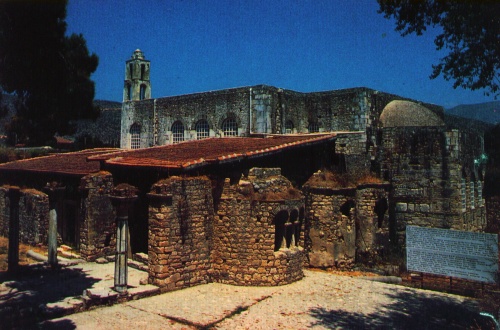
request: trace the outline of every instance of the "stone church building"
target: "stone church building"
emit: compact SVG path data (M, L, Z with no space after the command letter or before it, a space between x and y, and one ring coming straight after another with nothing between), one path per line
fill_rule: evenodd
M468 121L446 116L442 107L366 88L304 93L263 85L151 99L150 63L139 49L126 62L121 122L120 149L93 149L8 163L0 166L0 234L11 237L13 232L19 232L19 240L27 244L46 244L49 213L56 210L59 241L74 246L87 261L114 253L116 248L116 214L124 210L119 200L126 197L132 201L125 213L128 217L131 250L148 254L149 282L169 290L211 282L245 285L280 285L301 279L303 266L349 269L356 263L371 265L385 261L392 247L404 250L406 225L482 231L486 224L487 214L482 192L484 181L484 134Z

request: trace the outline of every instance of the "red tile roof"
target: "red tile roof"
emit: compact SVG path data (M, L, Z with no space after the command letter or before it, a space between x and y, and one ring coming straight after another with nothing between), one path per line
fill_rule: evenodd
M105 153L109 154L110 152L119 150L120 149L103 148L101 149L91 149L77 152L57 154L41 157L33 158L0 164L0 172L16 171L42 173L51 173L82 176L95 172L100 171L100 164L96 162L88 162L87 157Z
M306 135L274 135L262 138L253 137L241 138L211 138L193 141L187 141L179 144L156 147L97 155L89 157L89 160L104 161L108 164L119 166L125 166L151 168L190 169L208 164L228 162L259 157L279 152L283 150L331 140L335 138L336 134L308 134Z

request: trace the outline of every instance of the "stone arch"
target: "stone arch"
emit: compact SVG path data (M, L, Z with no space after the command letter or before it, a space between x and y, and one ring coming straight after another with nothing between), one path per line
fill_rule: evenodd
M224 128L223 127L225 122L227 122L230 120L235 121L237 129L236 132L239 133L241 128L241 121L238 116L234 113L233 112L229 112L224 116L219 118L217 128L218 129L222 132L224 131Z
M296 236L296 230L299 224L299 211L296 209L292 209L290 212L289 216L289 220L287 224L285 229L286 231L285 237L286 237L287 244L287 248L288 248L296 246L298 241Z
M287 210L282 210L278 212L277 212L275 216L273 217L273 221L275 228L275 236L274 251L278 251L283 247L285 240L285 235L286 233L285 228L285 224L288 220L289 218L289 214Z

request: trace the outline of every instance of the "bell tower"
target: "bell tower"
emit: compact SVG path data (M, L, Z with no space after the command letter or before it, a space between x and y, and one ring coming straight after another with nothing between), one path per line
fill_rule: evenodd
M150 68L150 61L145 59L143 52L139 49L136 49L129 60L126 61L125 76L123 99L123 102L147 99L151 98Z

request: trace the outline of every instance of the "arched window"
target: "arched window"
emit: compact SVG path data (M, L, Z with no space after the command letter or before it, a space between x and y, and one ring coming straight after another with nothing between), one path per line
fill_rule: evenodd
M209 136L209 125L207 121L202 119L197 122L195 127L197 136L197 140L198 140L210 137Z
M294 126L292 121L291 120L287 120L289 121L286 121L285 126L285 134L292 134L293 132Z
M308 129L309 133L315 133L319 132L319 126L316 122L313 122L309 123Z
M131 100L132 98L132 94L131 85L128 83L127 82L126 89L126 100Z
M288 219L288 212L286 211L281 211L276 214L276 215L274 219L275 231L275 238L274 251L278 251L286 246L285 235L286 234L285 225Z
M175 121L171 128L173 139L173 143L178 143L184 141L184 128L183 124L179 121Z
M140 100L144 100L145 99L146 89L146 85L142 84L140 86Z
M140 125L139 125L136 123L134 123L130 128L130 143L131 149L138 149L141 147L140 146L141 136L140 138L141 130Z
M224 137L231 136L238 136L238 129L236 120L232 118L228 118L223 122L222 127L223 135Z

